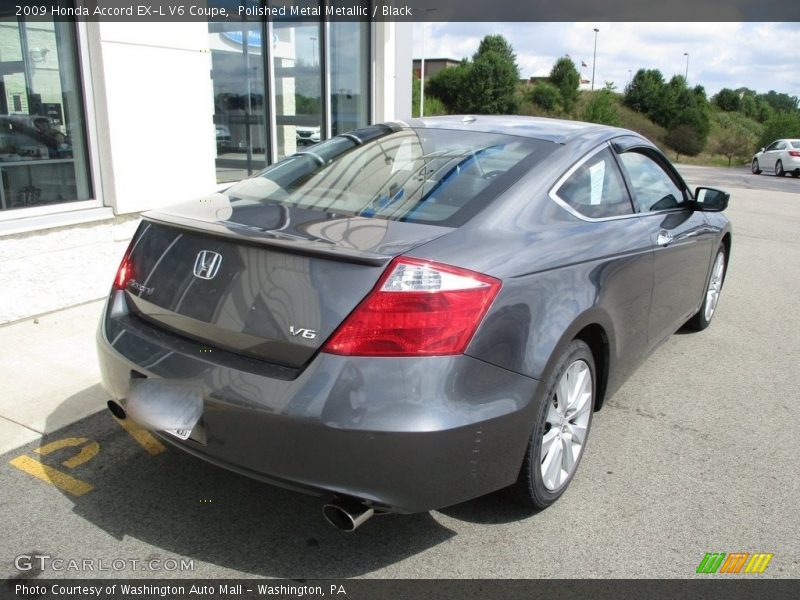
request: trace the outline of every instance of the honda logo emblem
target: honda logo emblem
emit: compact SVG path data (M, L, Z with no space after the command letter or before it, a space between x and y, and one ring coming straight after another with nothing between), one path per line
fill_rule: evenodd
M213 279L216 275L222 262L222 256L218 253L205 250L198 252L193 271L194 276L207 280Z

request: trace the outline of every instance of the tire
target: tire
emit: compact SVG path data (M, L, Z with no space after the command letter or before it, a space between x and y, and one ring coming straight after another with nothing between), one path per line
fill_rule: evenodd
M724 247L720 246L714 260L705 291L703 303L700 309L686 324L687 327L695 331L701 331L707 328L710 324L716 309L724 280L726 265L726 256Z
M785 174L785 172L783 168L782 161L778 160L776 163L775 168L775 175L779 177L783 177Z
M792 171L791 175L793 178L797 178L800 177L800 169L795 169L797 170Z
M754 158L751 165L751 169L752 173L757 175L761 173L762 172L759 166L758 160Z
M576 472L588 439L594 408L597 385L593 355L586 343L581 340L573 340L557 361L555 369L545 385L544 401L538 408L536 420L517 482L509 490L516 501L526 507L541 510L551 505L565 492ZM566 449L570 450L571 464L567 457ZM561 411L566 405L567 411L566 415Z

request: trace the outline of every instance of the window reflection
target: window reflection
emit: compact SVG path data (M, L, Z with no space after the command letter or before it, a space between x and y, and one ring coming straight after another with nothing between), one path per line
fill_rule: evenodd
M71 24L42 20L28 22L20 20L0 20L0 210L18 208L89 199L91 195L87 164L82 99L77 72L74 31Z
M322 115L322 75L320 55L321 22L282 21L273 23L273 62L275 79L277 159L292 154L304 146L318 142L324 137ZM315 6L317 2L296 2L299 6Z
M332 133L334 136L369 124L369 65L370 31L368 22L331 22L330 27L330 65Z
M226 23L209 23L215 108L214 120L217 151L217 179L220 183L240 180L260 170L267 164L293 154L326 138L325 115L329 110L332 135L366 126L370 120L370 23L332 21L326 24L318 17L303 16L294 19L256 20ZM320 6L316 0L295 0L286 7L314 8ZM323 96L326 68L331 89ZM255 0L242 0L249 4L260 4ZM325 53L326 34L328 49Z
M266 166L266 151L267 147L265 85L262 51L262 27L260 22L243 23L209 23L214 93L214 121L217 151L216 167L218 182L237 181Z

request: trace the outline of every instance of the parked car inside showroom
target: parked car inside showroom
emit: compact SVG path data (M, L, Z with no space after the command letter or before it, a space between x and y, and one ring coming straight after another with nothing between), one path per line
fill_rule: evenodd
M714 317L731 251L731 226L723 214L729 194L709 188L690 189L668 160L650 141L631 131L601 125L528 117L451 116L375 125L340 135L287 157L254 176L203 200L146 213L117 272L98 331L99 363L114 415L137 421L191 454L249 477L325 497L324 515L335 526L351 532L374 513L413 513L456 504L506 487L521 504L538 510L549 506L567 490L585 449L593 416L656 346L683 325L702 331Z
M764 171L771 172L780 177L790 173L795 178L800 177L800 139L781 139L775 141L765 148L761 148L761 150L753 156L751 164L751 169L754 174L760 174Z

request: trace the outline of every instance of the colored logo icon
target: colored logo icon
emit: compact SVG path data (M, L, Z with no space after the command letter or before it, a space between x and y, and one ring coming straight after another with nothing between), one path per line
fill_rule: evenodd
M736 553L706 553L696 570L696 573L709 574L735 574L744 573L759 574L764 572L774 555L771 553L753 553L740 552Z

